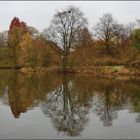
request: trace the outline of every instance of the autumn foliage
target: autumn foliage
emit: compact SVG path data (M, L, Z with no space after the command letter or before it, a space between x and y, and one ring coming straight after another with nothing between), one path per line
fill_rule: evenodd
M87 21L84 16L82 12L78 9L70 6L70 11L65 11L56 13L48 29L45 29L41 34L35 27L29 26L24 22L20 20L18 17L14 17L10 24L9 29L7 33L7 41L5 41L2 33L0 36L0 62L1 66L6 66L18 68L29 67L35 69L38 67L53 67L53 66L65 68L65 69L70 68L82 66L86 67L87 66L125 65L126 66L130 65L139 67L140 63L140 54L139 50L140 42L140 29L130 29L130 27L122 24L116 21L110 13L105 14L99 18L99 22L97 24L93 29L93 31L89 29L87 25ZM72 16L75 15L78 19ZM66 23L61 21L65 21L66 19ZM74 22L76 24L71 24Z
M10 25L9 32L12 32L13 29L19 27L17 28L22 28L20 27L25 28L26 28L26 23L19 20L19 18L15 17L14 17Z
M18 20L20 19L16 17L15 16L11 22L8 33L8 37L9 45L14 45L12 43L14 42L11 42L17 40L17 42L18 44L21 39L22 39L23 35L27 32L27 26L25 22ZM17 43L16 45L18 45Z

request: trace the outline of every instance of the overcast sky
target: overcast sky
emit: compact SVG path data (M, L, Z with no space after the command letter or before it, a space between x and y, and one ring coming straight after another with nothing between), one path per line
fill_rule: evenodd
M61 10L66 8L67 6L72 5L80 8L85 15L85 16L88 20L90 28L94 26L98 21L101 16L105 13L109 12L113 14L113 17L117 19L120 22L125 24L131 22L135 22L136 19L140 19L140 2L138 1L29 1L31 2L23 1L1 1L0 4L0 31L8 30L9 25L11 21L15 16L20 18L20 20L25 21L29 26L33 26L37 28L40 32L41 31L49 26L50 22L50 21L57 10Z

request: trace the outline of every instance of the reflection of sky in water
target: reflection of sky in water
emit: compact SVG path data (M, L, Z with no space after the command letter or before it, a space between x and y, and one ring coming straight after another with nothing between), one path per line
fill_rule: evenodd
M57 132L57 130L53 128L52 123L49 118L44 116L40 108L41 107L35 107L34 110L30 110L26 113L21 114L20 118L15 120L11 113L9 107L7 106L0 105L0 132L0 136L2 139L7 138L18 138L16 139L25 138L46 138L50 139L57 138L102 138L100 139L107 138L119 138L139 138L140 136L139 130L140 126L140 124L136 123L135 123L134 119L137 117L137 113L130 114L128 110L119 111L118 114L119 118L117 120L113 121L113 125L110 127L103 127L103 125L101 121L99 121L99 117L94 112L93 114L92 109L91 107L90 112L88 116L89 120L89 121L87 125L80 135L80 136L73 137L69 137L62 132Z
M23 139L25 138L32 139L36 138L41 139L46 138L50 139L57 138L93 138L100 138L98 139L109 138L117 139L122 138L140 138L140 132L139 134L140 124L140 88L138 85L139 81L119 81L115 80L99 79L76 77L77 78L68 77L68 79L62 79L62 77L51 76L41 77L29 77L19 76L17 81L17 92L15 95L14 84L9 79L15 78L10 74L0 79L4 84L1 86L0 84L0 139L8 138ZM72 137L68 131L71 131L72 129L76 129L75 136ZM13 112L17 113L16 110L19 114L19 118L15 118ZM67 121L63 122L64 118Z

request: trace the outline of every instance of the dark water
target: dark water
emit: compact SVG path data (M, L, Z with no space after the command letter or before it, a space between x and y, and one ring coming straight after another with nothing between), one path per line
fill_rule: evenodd
M86 138L90 139L99 138L134 138L140 138L140 80L127 80L111 79L89 77L75 76L71 76L65 75L65 76L53 74L45 75L24 75L20 74L15 71L7 70L9 71L4 70L0 72L0 138L15 138L19 139L32 138L48 139L61 138Z

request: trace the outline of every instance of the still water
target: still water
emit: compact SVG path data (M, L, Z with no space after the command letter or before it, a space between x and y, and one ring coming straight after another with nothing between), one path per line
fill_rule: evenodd
M65 76L53 74L35 75L23 75L13 70L1 70L0 73L0 139L7 139L9 138L14 139L31 139L39 138L37 139L77 138L100 139L107 138L112 138L116 139L123 138L127 139L128 138L140 138L140 80L131 79L131 80L110 79L89 77L79 76L71 76L65 75Z

